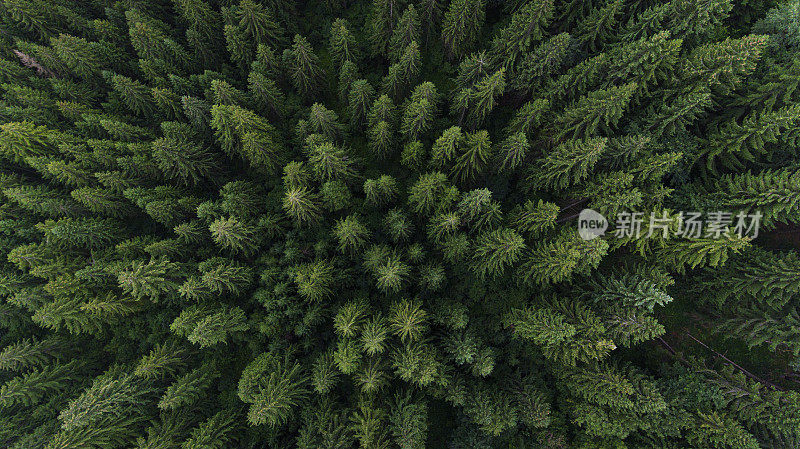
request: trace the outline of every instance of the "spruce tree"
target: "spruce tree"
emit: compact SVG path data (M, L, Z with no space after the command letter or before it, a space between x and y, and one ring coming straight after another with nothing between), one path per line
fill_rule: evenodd
M485 18L485 4L480 0L457 0L450 3L447 10L444 15L442 26L442 39L446 50L450 56L456 58L466 54L471 50L479 34Z

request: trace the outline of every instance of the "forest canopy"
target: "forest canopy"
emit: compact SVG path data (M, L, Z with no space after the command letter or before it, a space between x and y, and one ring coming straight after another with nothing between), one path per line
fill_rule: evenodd
M800 448L800 0L0 0L0 447L14 449L166 449L279 448L320 449L607 449L741 449Z

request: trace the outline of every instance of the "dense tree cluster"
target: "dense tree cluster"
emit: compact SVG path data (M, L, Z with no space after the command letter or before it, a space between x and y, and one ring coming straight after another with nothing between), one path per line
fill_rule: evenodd
M423 448L796 448L800 443L800 162L800 1L751 0L1 0L0 13L0 446L16 449ZM646 218L679 216L682 211L762 215L759 238L727 232L666 238ZM611 218L636 211L645 216L642 238L613 233L587 241L579 235L575 217L585 207Z

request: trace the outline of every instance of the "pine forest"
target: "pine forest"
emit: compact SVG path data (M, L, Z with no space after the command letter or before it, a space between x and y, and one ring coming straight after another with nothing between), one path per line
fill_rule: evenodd
M0 449L800 449L800 0L0 0Z

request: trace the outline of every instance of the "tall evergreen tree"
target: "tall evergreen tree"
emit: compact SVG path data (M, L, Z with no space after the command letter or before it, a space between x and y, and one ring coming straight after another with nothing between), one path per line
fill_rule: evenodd
M480 0L455 0L449 4L447 11L445 13L442 26L442 38L445 48L451 57L457 58L466 54L471 50L477 39L485 19L485 4Z

